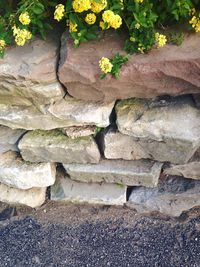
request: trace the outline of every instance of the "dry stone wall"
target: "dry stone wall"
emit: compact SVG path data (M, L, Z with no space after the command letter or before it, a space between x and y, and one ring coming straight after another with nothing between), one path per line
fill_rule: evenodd
M200 87L199 64L199 47L200 35L188 36L181 47L169 46L158 51L152 51L147 55L133 56L127 65L123 66L121 77L118 81L110 76L103 81L99 80L98 59L102 56L109 56L121 48L121 43L117 36L110 34L97 41L84 44L78 49L74 48L66 33L62 38L61 53L59 47L59 41L49 36L47 41L36 39L23 48L11 47L4 58L0 60L0 201L37 207L45 203L47 188L50 187L50 199L56 201L82 202L115 205L127 205L143 212L157 211L178 217L182 212L200 204L200 111L199 99Z

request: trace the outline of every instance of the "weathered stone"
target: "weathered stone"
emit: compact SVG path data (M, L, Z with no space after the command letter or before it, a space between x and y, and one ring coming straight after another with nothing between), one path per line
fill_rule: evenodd
M35 187L46 187L52 185L55 181L56 169L54 164L46 163L35 163L25 162L20 158L16 152L11 151L0 155L0 183L5 184L9 186L21 189L29 189Z
M62 129L62 132L72 139L81 137L86 136L94 135L96 132L96 127L94 126L71 126L73 127L69 127Z
M10 187L6 185L2 184L0 184L0 201L3 202L16 205L24 205L29 206L33 208L41 206L44 203L46 195L46 188L33 188L28 190L24 190Z
M50 37L45 40L41 40L36 38L28 44L23 47L19 47L13 46L8 49L4 58L0 60L0 103L18 105L29 105L33 104L37 106L41 104L50 104L63 97L65 93L61 85L57 80L56 72L59 46L59 41Z
M122 35L107 32L103 37L83 44L77 50L74 46L73 40L69 39L66 33L63 36L62 40L61 57L58 76L61 82L67 89L70 95L80 99L96 101L110 101L118 99L125 99L133 97L146 98L150 98L162 95L173 95L196 93L200 93L200 78L199 73L200 49L199 45L200 39L200 35L196 34L187 35L180 46L167 45L161 49L153 49L147 54L134 55L130 57L129 62L123 66L120 72L120 79L116 79L109 75L103 80L99 79L101 73L98 62L103 57L112 58L118 52L123 53L124 39Z
M171 175L182 176L186 178L188 178L200 180L200 161L196 162L191 162L181 165L172 165L168 168L165 169L164 172L165 175Z
M58 175L56 182L51 188L51 200L55 200L75 202L86 202L94 204L122 205L126 202L126 186L118 185L114 184L110 184L100 183L102 184L94 183L90 184L86 183L76 182L63 175L59 174Z
M133 158L138 156L141 152L141 157L144 157L143 152L146 153L145 157L160 161L168 161L175 164L183 164L188 162L200 146L200 110L195 107L190 97L179 97L168 101L148 101L136 99L125 100L118 103L116 107L117 119L117 123L119 131L124 134L129 135L135 138L138 144L139 149L136 147L132 154ZM136 150L136 155L133 154Z
M111 113L114 106L114 102L109 104L103 103L89 103L84 101L80 101L69 97L64 97L66 98L53 104L48 107L43 107L41 105L39 110L36 106L11 106L7 104L0 104L0 124L16 129L20 129L35 130L35 129L48 130L59 128L63 128L73 126L95 125L101 127L105 127L109 125L109 117Z
M100 153L96 144L92 137L81 137L76 139L72 139L68 137L61 132L57 130L53 130L51 131L33 131L26 133L19 143L19 148L22 156L24 160L32 162L49 162L72 163L98 163L100 159Z
M115 103L114 102L108 103L93 103L72 98L73 97L66 96L65 98L50 106L48 110L54 117L58 118L62 121L65 121L74 122L68 125L69 126L91 125L95 125L101 127L105 127L109 125L109 118Z
M160 182L157 188L154 188L136 187L133 189L128 202L128 206L135 208L139 212L149 212L156 211L172 216L180 216L183 211L186 211L196 206L200 205L200 181L196 181L188 179L185 179L180 177L172 176Z
M2 153L6 152L10 150L14 151L18 151L17 144L17 143L20 138L25 132L25 130L14 130L10 128L4 126L0 126L0 153Z
M154 187L157 185L161 170L162 163L155 163L151 161L139 160L141 161L134 161L112 160L101 160L99 164L88 164L84 165L80 164L64 164L64 167L71 179L83 182L95 182L99 183L101 182L122 184L132 186L141 185L150 187Z

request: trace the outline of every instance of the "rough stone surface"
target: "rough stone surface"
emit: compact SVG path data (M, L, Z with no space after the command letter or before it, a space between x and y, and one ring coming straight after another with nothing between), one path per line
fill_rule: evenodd
M35 187L46 187L54 184L55 180L56 173L56 169L54 164L46 163L31 163L25 162L20 158L16 152L11 152L11 151L0 155L0 183L13 187L20 189L29 189Z
M180 165L173 165L168 168L165 169L164 172L165 175L171 175L182 176L186 178L188 178L200 180L200 161L196 162L190 162L186 164Z
M17 144L17 143L19 139L25 132L25 130L20 130L22 129L16 130L14 130L10 128L4 126L0 126L0 153L2 153L6 152L10 150L14 151L18 151Z
M58 118L62 121L64 121L75 122L68 125L68 126L91 125L95 125L101 127L107 127L109 124L109 118L115 103L114 102L108 103L94 103L86 101L78 100L68 96L65 97L65 98L50 106L48 110L54 117Z
M94 183L90 184L86 183L76 182L61 174L58 174L55 185L51 187L51 199L54 200L66 201L75 202L86 202L94 204L122 205L126 202L126 186L121 186L114 184L110 184L100 183L102 184Z
M200 146L200 110L195 107L191 97L178 97L168 101L164 100L148 101L136 99L125 100L118 103L116 107L118 129L122 133L134 137L138 143L139 149L135 148L136 152L136 155L132 152L133 157L137 155L138 151L143 157L143 151L147 153L146 157L160 161L168 161L175 164L184 164L189 161ZM142 154L141 151L140 146L142 149Z
M26 190L19 189L10 187L6 185L2 184L0 184L0 201L3 202L15 205L24 205L29 206L33 208L41 206L44 203L46 194L46 188L34 188Z
M128 205L135 208L140 212L147 212L158 211L165 214L172 216L180 216L183 211L186 211L196 206L200 205L200 181L196 181L175 176L171 176L166 179L160 181L157 188L151 188L139 187L133 189L129 199Z
M73 127L69 127L62 129L63 130L61 131L69 137L73 139L80 137L94 135L96 132L96 127L94 126L71 126Z
M57 80L56 73L58 54L59 42L50 37L46 40L35 39L23 47L12 47L7 50L4 58L0 60L0 103L18 105L36 105L53 103L55 101L62 98L65 93L61 85Z
M26 133L19 143L19 148L22 156L24 160L32 162L49 162L72 163L98 163L100 159L100 153L96 144L92 137L82 137L74 139L69 138L61 132L57 130L50 131L33 131Z
M38 129L45 130L49 130L59 128L63 128L72 126L76 126L95 125L99 127L107 127L109 124L109 118L115 103L89 103L84 101L80 101L67 96L60 101L57 101L56 103L46 107L40 105L40 109L34 106L11 106L8 104L0 104L0 124L16 129L21 129L34 130Z
M83 182L98 182L115 183L127 185L132 186L141 185L150 187L154 187L157 185L161 170L162 164L155 162L142 160L138 161L109 160L101 160L99 164L94 165L90 164L83 165L79 164L64 164L64 167L71 179Z
M196 34L186 35L183 43L179 46L167 45L161 49L153 49L147 54L133 55L127 64L122 67L120 74L120 79L116 79L110 76L103 80L99 79L101 73L98 62L101 57L105 57L112 58L118 52L123 53L122 49L124 45L124 41L123 36L109 33L105 34L102 38L81 44L79 49L74 48L73 40L68 39L66 32L62 39L61 57L59 69L59 78L62 83L67 89L70 95L80 99L98 101L102 100L106 101L110 101L118 99L125 99L133 97L146 98L150 98L162 95L174 95L196 93L200 93L200 78L199 74L200 50L199 44L200 40L200 35Z

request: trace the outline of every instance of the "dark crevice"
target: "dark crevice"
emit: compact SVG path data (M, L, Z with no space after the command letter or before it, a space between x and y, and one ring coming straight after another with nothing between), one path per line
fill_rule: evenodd
M128 202L131 194L135 187L133 186L128 186L126 192L126 201Z

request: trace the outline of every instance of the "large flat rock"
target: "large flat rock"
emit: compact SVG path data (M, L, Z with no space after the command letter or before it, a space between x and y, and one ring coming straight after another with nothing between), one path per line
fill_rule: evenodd
M47 40L42 40L35 38L23 47L12 46L7 50L4 58L0 60L0 103L19 105L31 105L33 104L37 106L43 104L50 104L63 97L65 93L60 83L58 82L56 74L59 47L59 43L56 38L48 37Z
M200 161L195 161L197 162L191 162L181 165L172 165L164 170L164 174L167 175L172 175L181 176L186 178L197 179L195 180L200 180Z
M0 155L0 183L13 187L20 189L29 189L35 187L47 187L54 184L55 180L56 172L56 168L54 164L46 163L32 163L23 161L16 152L11 152L11 151Z
M102 100L106 101L110 101L118 99L125 99L133 97L146 98L150 98L162 95L175 95L193 93L200 93L200 78L199 74L200 70L199 64L200 60L200 49L199 45L200 39L200 35L196 34L186 35L183 43L179 46L171 45L167 45L161 49L153 49L147 54L133 55L127 64L122 67L119 80L109 76L104 80L99 79L101 73L98 62L103 57L112 58L118 52L123 53L124 40L123 36L109 33L104 34L102 38L85 43L82 43L78 49L74 47L74 42L64 33L62 39L61 56L58 75L61 82L67 89L70 95L80 99L96 101Z
M121 133L133 137L133 141L137 144L133 149L133 145L127 148L129 154L132 153L132 157L145 157L160 161L168 161L175 164L184 164L189 161L200 146L200 110L196 108L190 97L180 97L169 100L148 101L137 99L124 100L119 102L116 106L117 122L118 128ZM124 140L126 136L120 136L120 138L123 142L125 147L131 142L131 138L127 138L128 142L126 145Z
M150 187L154 187L157 185L161 170L162 164L156 162L142 160L138 161L111 160L101 160L99 164L84 164L86 165L80 164L64 164L64 167L71 179L78 181L90 183L91 182L101 183L101 182L122 184L130 186L134 186L141 185Z
M6 185L2 184L0 184L0 201L3 202L14 205L25 205L34 208L41 206L45 201L46 193L46 188L34 188L26 190L19 189L10 187Z
M18 129L14 130L8 127L2 126L0 124L0 153L2 153L6 152L10 150L14 151L18 151L17 144L17 143L20 138L26 131L22 129Z
M152 188L138 187L133 189L128 202L128 205L134 208L139 212L149 212L156 211L172 216L180 216L183 211L186 211L196 206L200 206L200 181L196 181L175 176L171 176L166 179L161 180L157 188Z
M77 182L70 179L68 177L58 173L57 179L55 184L51 188L51 200L59 201L78 202L85 202L93 204L119 205L123 205L126 201L126 186L121 186L114 184L100 183L102 184L95 183L89 184L87 183Z
M7 126L14 129L19 129L34 130L38 129L45 130L49 130L58 128L62 128L74 126L80 126L95 125L99 127L105 127L109 125L109 118L111 113L114 106L114 102L110 103L89 103L85 101L80 101L67 96L63 99L55 103L45 107L41 105L39 109L35 106L20 106L5 104L0 104L0 124Z
M19 143L20 152L24 160L32 162L49 162L72 163L98 163L100 159L100 153L97 145L92 137L82 137L74 139L70 138L65 135L60 131L56 130L50 131L33 131L26 133Z

